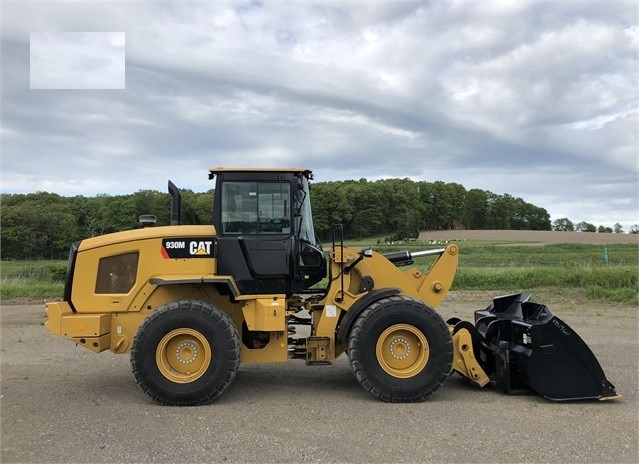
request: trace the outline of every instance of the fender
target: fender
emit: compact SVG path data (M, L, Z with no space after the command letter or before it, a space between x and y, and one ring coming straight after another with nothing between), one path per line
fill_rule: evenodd
M352 326L355 321L362 311L373 303L381 299L399 294L402 290L398 288L384 288L370 291L370 292L356 301L342 319L337 330L336 341L336 345L346 344Z

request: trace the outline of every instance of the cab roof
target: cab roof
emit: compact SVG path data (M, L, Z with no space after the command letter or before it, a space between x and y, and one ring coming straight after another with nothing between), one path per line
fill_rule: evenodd
M258 167L254 168L240 167L216 167L209 169L209 179L211 179L216 175L220 173L231 172L248 172L252 173L261 172L275 173L279 172L286 173L301 173L309 179L313 178L311 170L305 168L293 167L269 168L264 168Z

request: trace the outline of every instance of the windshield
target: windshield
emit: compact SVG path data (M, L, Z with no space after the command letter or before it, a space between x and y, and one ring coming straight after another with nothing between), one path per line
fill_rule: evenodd
M299 221L300 219L299 235L299 239L321 249L321 245L317 239L314 230L311 207L310 197L308 194L310 187L307 179L303 176L302 181L302 188L298 193L298 197L301 204L299 207Z

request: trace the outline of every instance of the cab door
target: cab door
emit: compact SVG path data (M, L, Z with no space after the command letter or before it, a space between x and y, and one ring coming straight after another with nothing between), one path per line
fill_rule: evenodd
M273 180L224 180L216 194L216 202L220 201L220 208L216 208L220 215L218 228L217 265L218 273L222 275L232 275L242 293L290 293L290 283L293 277L294 265L295 242L292 227L291 196L291 182L281 179Z

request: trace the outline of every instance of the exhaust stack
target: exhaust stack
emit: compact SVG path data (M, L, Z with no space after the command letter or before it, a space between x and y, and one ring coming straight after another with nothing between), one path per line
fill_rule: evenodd
M178 188L169 180L168 183L168 190L171 197L171 214L170 225L181 225L181 194Z

